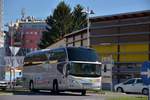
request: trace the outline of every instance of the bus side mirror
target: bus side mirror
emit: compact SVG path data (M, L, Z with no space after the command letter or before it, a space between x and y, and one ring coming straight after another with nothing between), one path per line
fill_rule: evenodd
M66 72L66 76L65 74L66 78L69 74L70 73L68 69Z
M70 64L71 63L67 64L66 69L66 73L65 74L66 78L70 73Z

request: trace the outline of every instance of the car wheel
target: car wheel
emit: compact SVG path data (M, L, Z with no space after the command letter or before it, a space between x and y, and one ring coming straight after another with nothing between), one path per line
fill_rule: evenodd
M124 92L122 88L120 87L118 87L117 90L117 92L119 92L123 93Z
M149 94L149 90L146 88L145 88L142 90L142 94L147 95Z
M5 89L7 88L2 88L3 91L7 90Z

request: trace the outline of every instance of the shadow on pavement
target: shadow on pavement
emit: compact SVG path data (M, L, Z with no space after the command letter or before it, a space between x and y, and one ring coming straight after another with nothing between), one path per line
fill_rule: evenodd
M12 93L14 95L29 95L30 96L35 95L33 96L37 95L38 96L39 95L40 96L44 95L49 96L81 96L81 95L80 91L79 93L75 92L61 92L57 94L56 95L49 91L42 91L36 92L32 92L25 90L18 90L20 91L12 90L4 90L6 91L0 90L0 92L7 93ZM85 95L88 96L90 95Z

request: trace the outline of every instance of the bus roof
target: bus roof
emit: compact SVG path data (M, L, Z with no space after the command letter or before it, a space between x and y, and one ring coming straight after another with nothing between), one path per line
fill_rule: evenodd
M66 48L77 48L88 49L92 50L92 48L82 47L75 47L71 46L73 47L61 47L50 49L44 49L38 50L31 52L26 55L27 56L38 53L42 53L47 51L60 49L64 48L68 49Z
M33 54L40 53L51 50L49 49L43 49L39 50L33 51L27 54L26 56L32 55Z

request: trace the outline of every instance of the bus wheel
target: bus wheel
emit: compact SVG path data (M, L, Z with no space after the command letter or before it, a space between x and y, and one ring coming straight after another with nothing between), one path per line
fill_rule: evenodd
M39 92L39 90L38 89L34 89L34 85L32 80L29 85L29 90L32 92Z
M29 85L29 89L32 93L34 89L33 81L30 81Z
M82 90L81 93L82 96L85 96L86 94L86 90Z
M53 81L53 92L54 94L58 94L59 90L58 89L58 84L56 80L54 83Z

